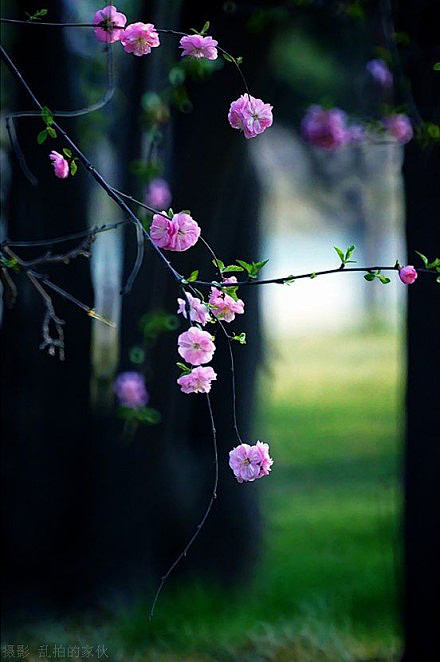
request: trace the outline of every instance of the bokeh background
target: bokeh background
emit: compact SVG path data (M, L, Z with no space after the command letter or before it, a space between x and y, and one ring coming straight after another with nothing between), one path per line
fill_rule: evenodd
M4 527L5 582L4 645L29 645L31 659L41 659L40 647L93 645L106 645L109 660L278 660L398 660L403 649L403 482L407 361L407 289L395 275L387 285L366 282L360 274L336 274L295 283L251 288L242 293L248 314L234 323L234 332L247 331L248 345L235 348L239 424L245 439L269 442L274 463L271 476L255 484L236 485L227 465L227 452L234 444L227 348L218 346L215 367L220 377L212 392L220 449L220 489L210 520L185 560L167 582L151 623L147 616L157 581L190 537L209 498L212 476L209 423L204 400L179 394L175 384L175 286L149 249L131 294L118 295L136 256L135 237L126 229L99 235L90 257L49 271L55 282L118 324L115 330L93 322L62 300L56 302L66 325L67 354L64 365L38 351L43 307L28 283L16 276L20 294L14 310L3 309ZM384 104L399 105L401 88L386 93L372 83L364 69L367 61L389 49L385 3L343 2L213 2L204 7L185 1L148 3L120 0L116 6L130 18L184 31L210 20L212 33L228 51L244 57L243 67L253 94L274 105L274 126L249 143L226 124L228 105L243 92L236 70L224 61L181 66L175 37L162 35L162 47L145 58L132 58L114 44L115 90L109 105L95 113L60 119L104 175L119 188L141 199L149 180L158 173L170 182L174 209L190 208L221 260L269 260L262 273L266 278L338 267L334 246L355 245L358 265L407 263L402 146L376 141L327 153L304 143L299 132L300 119L310 103L339 106L360 121L379 117ZM18 138L30 170L38 175L39 187L33 186L20 169L2 124L3 236L12 239L38 239L121 219L120 212L81 170L72 183L54 181L45 150L35 145L40 119L16 119ZM39 97L52 109L73 109L97 102L105 94L108 56L91 31L2 25L2 39ZM130 428L118 418L112 388L116 374L131 368L145 373L152 404L162 415L160 424ZM102 2L47 2L50 20L89 21ZM199 246L175 260L179 270L215 277L210 255ZM6 69L1 70L4 114L31 106ZM31 3L2 1L2 15L21 19ZM430 284L417 284L420 299L429 308L433 296ZM428 218L434 207L425 204L427 222L417 241L433 242ZM434 440L439 426L428 412L426 423ZM427 353L436 344L429 332L422 340ZM39 254L26 249L23 258Z

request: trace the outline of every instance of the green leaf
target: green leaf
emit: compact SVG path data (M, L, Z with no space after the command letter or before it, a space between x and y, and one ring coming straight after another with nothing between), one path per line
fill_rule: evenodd
M311 279L313 279L317 277L317 275L314 271L310 276Z
M53 116L50 110L47 106L43 106L41 113L42 118L46 126L50 126L54 121Z
M182 373L182 375L186 375L191 373L192 372L192 368L181 362L177 362L176 365L181 369Z
M70 172L73 177L76 173L78 169L77 162L74 160L72 160L70 164Z
M440 283L440 277L439 275L436 279L436 282L439 283Z
M222 273L225 267L225 266L221 259L213 259L212 262L214 266L220 270Z
M364 275L364 279L368 281L372 281L375 280L376 276L376 274L370 273Z
M193 282L196 280L197 280L199 274L199 270L194 270L187 279L186 279L188 283Z
M222 52L224 53L222 53L224 59L228 62L233 63L234 63L234 58L227 53Z
M205 35L209 29L210 25L210 21L206 21L200 33L201 35Z
M380 281L383 284L387 284L390 282L390 278L387 277L381 274L378 274L377 277Z
M440 71L440 62L436 62L433 67L433 70L438 71Z
M37 136L37 142L39 145L43 144L46 140L48 136L48 134L47 129L43 129Z
M427 257L420 252L416 250L415 252L417 253L422 260L425 266L425 267L429 267L428 266L429 261Z
M222 273L241 272L243 271L243 268L237 265L228 265L222 269Z
M67 158L71 158L72 157L72 153L70 149L66 148L63 148L63 152L64 154Z
M241 333L237 335L234 335L231 339L240 343L241 344L246 344L246 333L244 332Z
M57 136L56 130L52 127L51 126L47 126L47 131L48 135L52 138L56 138Z
M440 258L435 258L432 262L427 265L427 268L430 269L437 269L440 265Z
M334 248L338 255L342 263L344 263L345 258L344 253L341 249L335 246L334 247Z
M355 246L354 245L350 245L347 249L344 260L345 263L350 262L357 262L355 261L350 259L352 255L355 250Z
M295 278L293 276L289 276L291 277L288 277L283 280L283 284L287 284L289 285L295 282Z
M237 60L235 60L238 65L241 65L243 61L243 57L240 56L235 59Z

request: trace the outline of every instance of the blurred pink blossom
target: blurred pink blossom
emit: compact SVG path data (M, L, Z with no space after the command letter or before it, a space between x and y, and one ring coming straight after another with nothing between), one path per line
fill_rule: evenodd
M145 381L143 375L138 372L124 372L119 374L114 383L113 389L121 405L126 407L133 408L144 406L148 403L149 397L145 385Z
M159 36L153 24L138 22L129 25L123 32L121 36L121 42L124 48L127 53L132 53L136 56L142 56L150 53L153 47L158 47L160 44Z
M418 276L416 269L412 265L408 265L399 269L399 276L401 281L405 284L410 284L414 283Z
M180 48L183 48L182 56L191 56L197 58L205 58L211 60L215 60L218 56L217 48L218 42L210 36L203 36L199 34L195 34L191 35L187 35L182 37L180 41Z
M307 111L302 121L301 128L303 136L306 140L314 145L330 150L335 149L347 144L351 140L350 132L347 125L346 114L338 108L334 108L327 110L318 105L312 105Z
M410 120L406 114L394 114L387 117L383 120L383 124L393 138L402 144L409 142L413 136L413 129Z
M170 189L167 182L163 179L158 178L151 181L148 186L145 197L146 203L150 206L156 209L164 209L169 207L172 198Z
M255 445L241 444L230 451L229 456L229 464L238 482L251 482L264 476L269 474L273 461L269 454L269 445L258 441Z
M52 162L53 168L54 166L55 176L59 178L67 178L69 174L69 164L67 160L59 153L54 150L50 152L49 157Z
M96 36L99 41L109 43L113 43L120 40L122 33L127 21L126 16L122 13L118 12L115 6L109 5L96 12L93 21L94 24L104 24L100 27L96 27L94 31ZM116 27L113 26L120 26L120 30Z
M211 360L215 350L215 346L209 333L196 327L192 327L178 336L178 351L181 356L192 365L208 364Z
M190 293L186 293L190 308L190 320L193 322L199 323L204 327L210 318L208 307L199 298L192 296ZM183 298L178 298L177 301L179 305L177 312L187 318L186 302Z
M217 378L217 375L211 366L204 367L198 366L193 369L190 374L183 375L177 379L177 383L180 385L182 393L209 393L211 389L211 382Z
M255 137L263 132L272 125L273 119L272 110L273 106L247 94L243 94L240 98L231 103L228 118L230 125L235 129L243 131L245 138L249 139Z
M366 68L368 72L374 80L385 88L391 87L393 83L393 76L386 62L382 59L372 59L367 63Z

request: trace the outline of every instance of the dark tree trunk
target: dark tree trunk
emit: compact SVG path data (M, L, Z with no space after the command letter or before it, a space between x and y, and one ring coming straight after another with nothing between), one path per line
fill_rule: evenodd
M57 314L65 320L66 360L61 362L38 349L41 338L41 325L45 310L40 296L23 274L17 274L18 300L13 310L4 309L1 343L2 386L3 504L3 570L7 578L6 613L32 595L38 594L39 602L28 600L25 607L38 609L52 603L71 603L79 592L85 590L87 578L83 564L84 552L88 545L88 515L93 482L90 457L93 452L86 431L89 427L89 367L90 321L82 311L55 295L53 299ZM29 166L38 176L39 183L36 188L26 180L13 154L10 191L6 210L8 236L12 239L37 239L54 236L86 228L85 188L87 175L80 171L73 182L55 179L48 156L51 149L61 150L63 146L59 141L49 140L38 148L35 135L43 128L41 119L17 119L18 136ZM12 28L8 42L13 57L42 102L52 108L75 108L69 71L75 72L75 65L66 49L62 30L36 29L18 26ZM42 267L43 273L50 273L58 284L89 305L92 301L88 262L82 257L58 268ZM10 110L35 110L29 97L23 92L2 65L4 80L11 92L8 102ZM29 5L23 1L13 8L19 17ZM16 251L24 257L41 254L45 248L33 253L20 248ZM51 9L51 20L61 20L59 6ZM66 120L64 124L73 130L75 124Z
M407 424L405 470L405 660L431 660L438 656L440 649L438 638L439 549L440 493L439 488L440 460L440 418L439 414L440 386L438 377L440 373L439 341L440 337L439 286L433 277L421 275L415 285L410 287L408 293L408 357ZM440 212L440 145L422 148L411 142L407 149L404 167L407 213L407 234L409 262L413 264L416 249L432 258L439 256L440 242L439 226ZM440 73L433 71L433 64L440 59L438 32L440 13L433 2L402 3L399 29L407 31L411 40L405 64L406 74L410 80L415 103L423 120L439 123Z

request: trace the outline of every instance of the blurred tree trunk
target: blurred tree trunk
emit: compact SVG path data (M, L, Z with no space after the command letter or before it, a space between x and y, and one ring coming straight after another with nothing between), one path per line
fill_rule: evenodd
M406 442L405 485L405 660L431 660L439 650L437 601L439 589L438 534L440 496L439 491L440 455L439 451L440 425L438 406L440 400L439 383L440 366L439 343L440 333L439 314L439 287L432 276L420 276L416 284L409 288L408 327L407 435ZM409 262L413 264L415 249L425 253L432 259L439 255L439 237L440 200L439 191L440 163L440 149L439 145L422 148L411 142L407 148L404 167L407 213L407 233ZM433 64L440 59L438 28L440 17L440 7L434 12L434 2L416 0L402 4L398 29L406 31L412 39L405 58L405 72L410 80L415 103L423 120L439 123L439 73L433 70Z
M90 423L89 400L89 361L90 321L82 311L52 292L56 313L65 320L66 360L62 362L39 349L42 322L45 310L41 297L23 273L13 277L18 287L18 300L13 310L4 309L1 340L3 532L4 574L7 578L5 614L28 596L38 594L40 601L26 600L26 609L39 609L54 602L68 604L86 587L87 579L83 563L88 545L89 511L93 478L90 459L90 443L86 432ZM55 179L48 156L51 149L62 150L63 144L50 138L40 148L36 142L37 133L43 128L41 118L16 120L18 137L28 164L39 180L38 186L32 186L21 171L15 155L11 154L11 174L9 195L5 209L8 237L12 239L38 239L57 236L86 227L85 191L87 175L80 170L74 180ZM6 46L39 99L51 108L74 108L77 101L72 94L72 81L76 66L65 47L63 30L22 26L4 28ZM93 301L88 263L83 256L66 265L37 269L52 275L55 282L89 305ZM7 101L9 110L35 110L31 101L2 65L2 75L10 93ZM20 2L10 6L9 15L20 16L29 8L29 2ZM45 247L32 251L28 249L16 249L24 258L44 254ZM61 6L50 9L52 21L61 20ZM71 130L76 125L71 121L63 120L63 124Z

